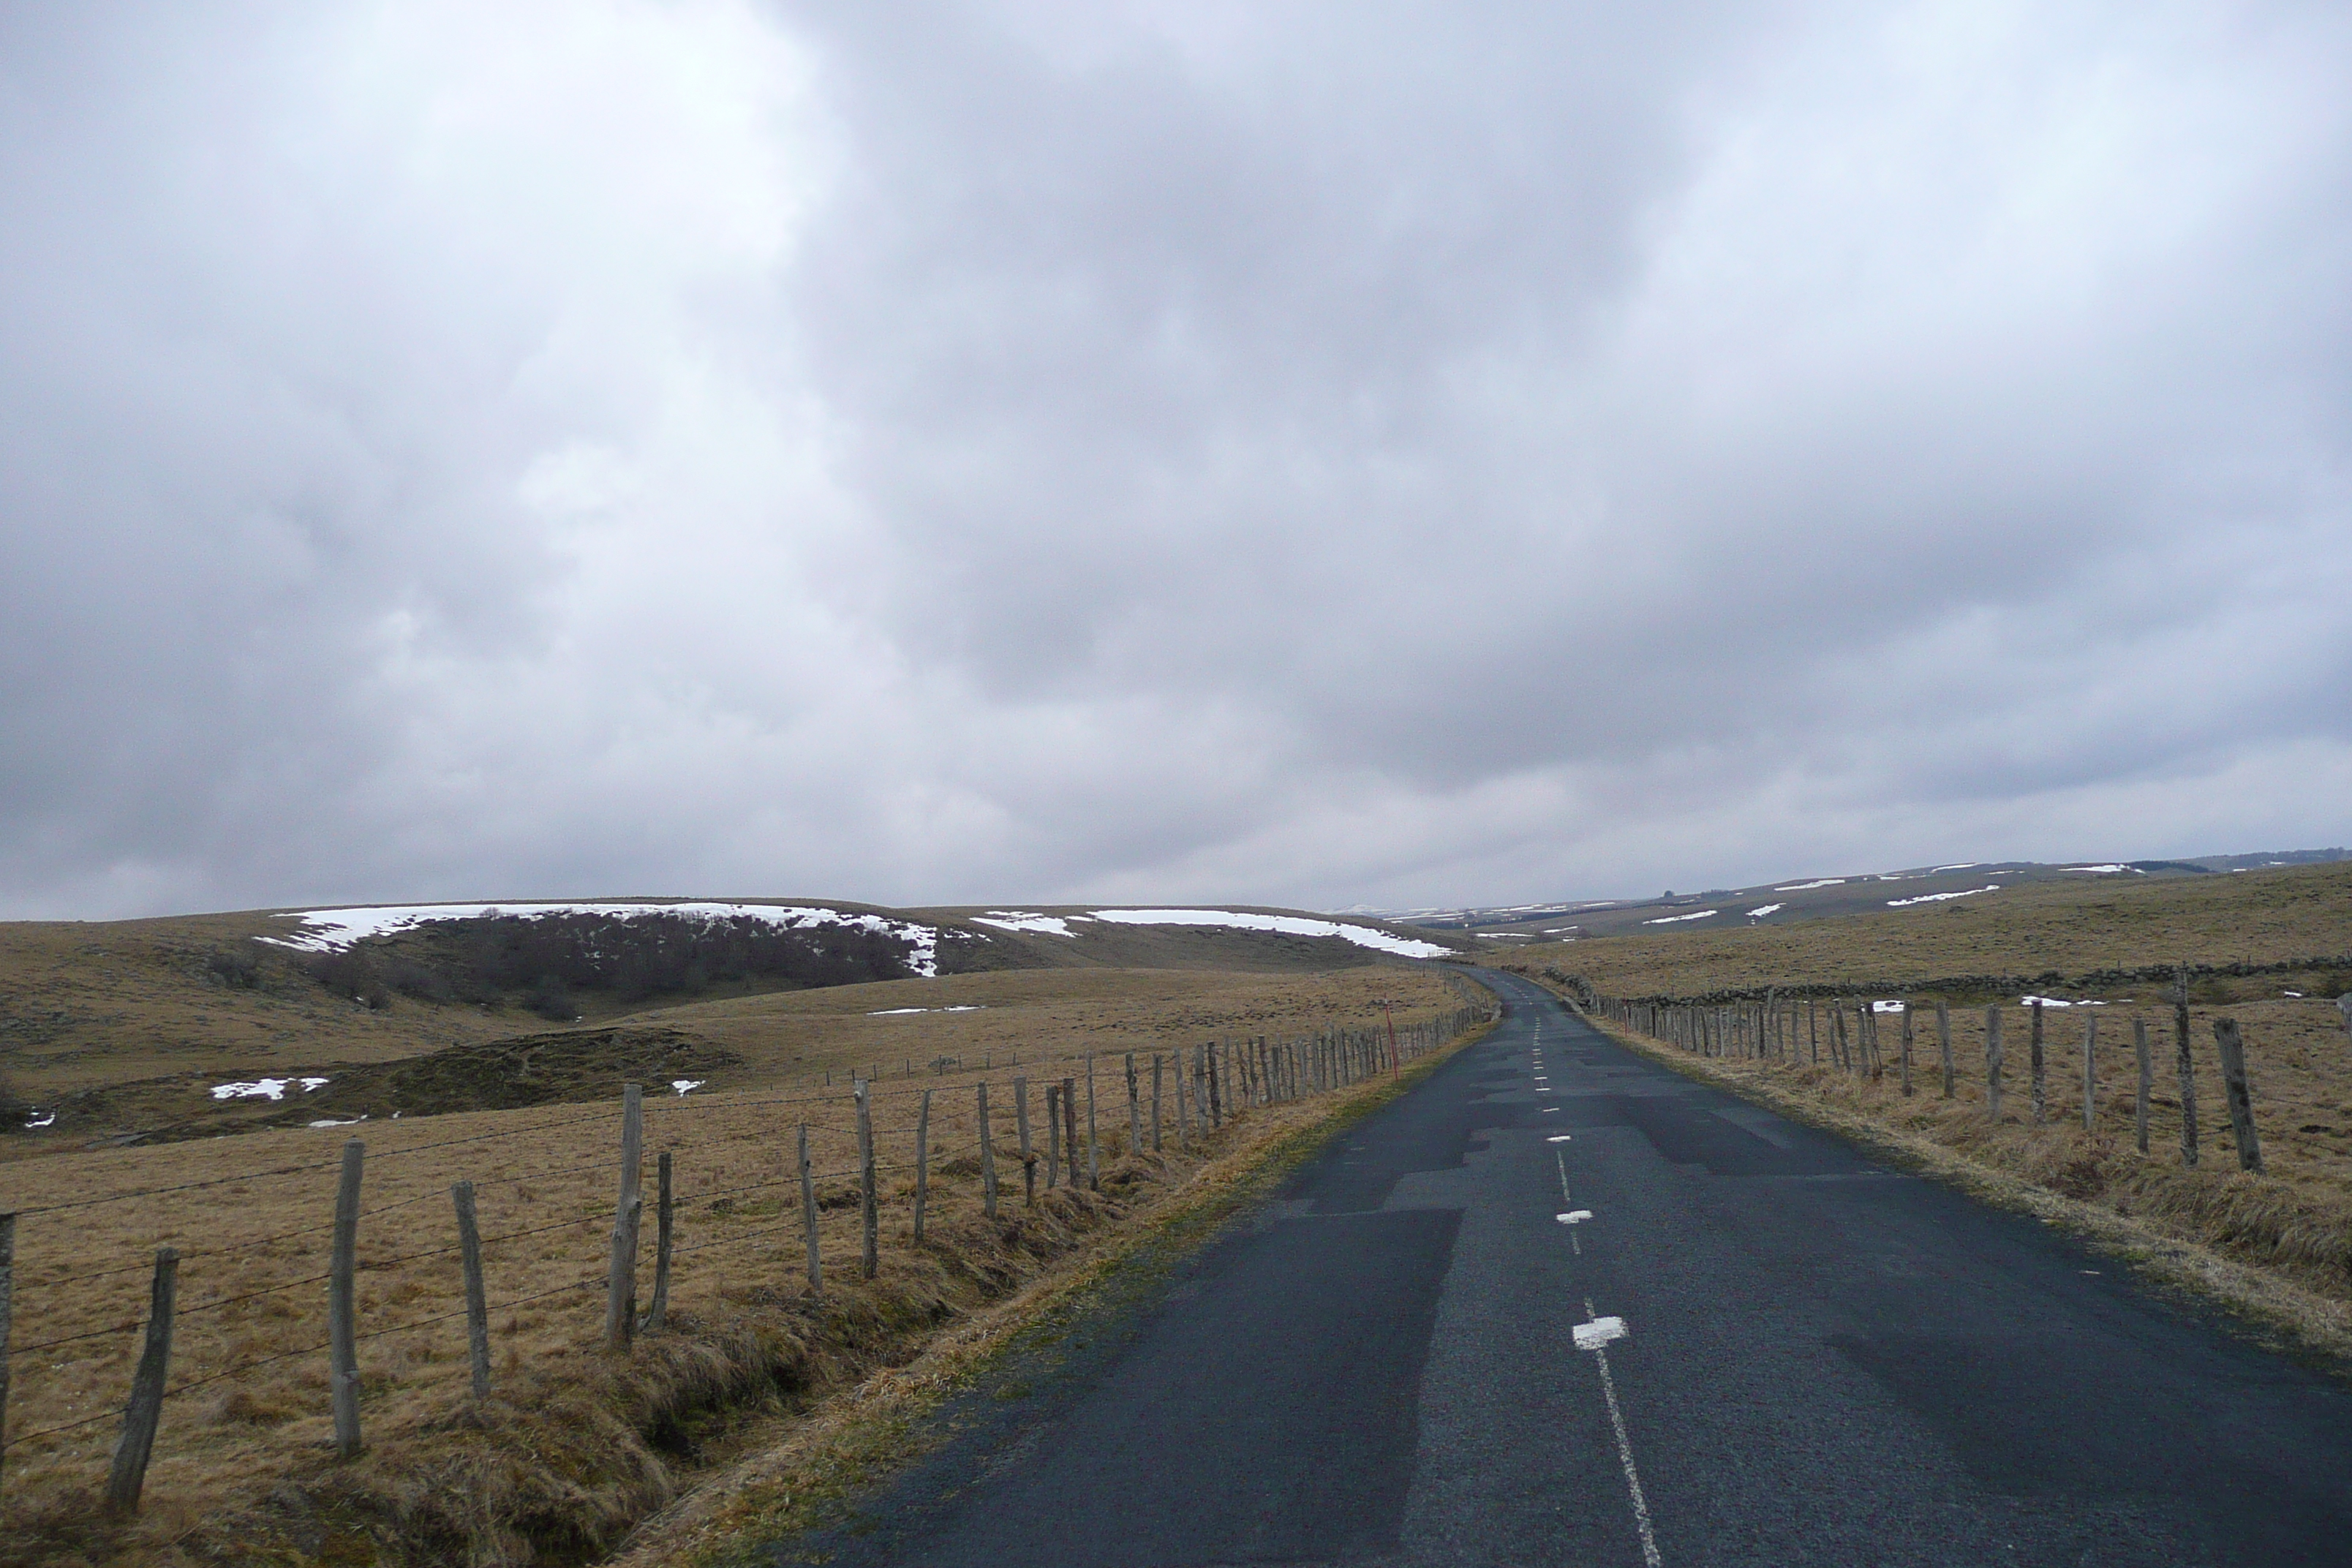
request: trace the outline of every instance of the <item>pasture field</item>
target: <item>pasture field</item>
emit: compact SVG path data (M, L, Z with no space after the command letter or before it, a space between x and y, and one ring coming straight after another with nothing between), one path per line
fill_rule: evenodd
M835 1388L907 1355L939 1326L1032 1279L1102 1227L1160 1201L1213 1161L1318 1115L1339 1098L1265 1105L1179 1140L1173 1058L1206 1041L1301 1041L1342 1031L1450 1032L1465 998L1442 970L1383 963L1317 973L1030 969L712 1001L660 1010L661 1023L740 1058L731 1079L679 1094L647 1085L641 1308L652 1292L656 1157L674 1159L674 1268L663 1323L625 1356L603 1351L604 1283L617 1183L618 1084L597 1101L380 1119L333 1129L287 1128L135 1147L51 1148L0 1164L0 1211L19 1210L5 1465L0 1471L0 1563L424 1560L488 1563L592 1561L703 1471ZM131 1375L154 1248L180 1252L169 1398L140 1518L112 1525L97 1508ZM340 1148L364 1141L357 1318L366 1454L340 1465L331 1457L324 1284ZM472 1401L450 1185L476 1184L491 1312L493 1396ZM1046 1086L1073 1081L1084 1141L1087 1054L1093 1054L1099 1192L1044 1170ZM879 1068L871 1102L880 1185L878 1272L860 1279L860 1200L850 1074ZM795 1145L803 1123L811 1143L825 1288L808 1293ZM977 1089L987 1084L1003 1208L997 1223L982 1217ZM912 1237L915 1123L929 1094L927 1237ZM1026 1079L1034 1203L1020 1159L1014 1078ZM1125 1060L1137 1056L1140 1148L1130 1138ZM1165 1060L1157 1150L1149 1129L1153 1055Z

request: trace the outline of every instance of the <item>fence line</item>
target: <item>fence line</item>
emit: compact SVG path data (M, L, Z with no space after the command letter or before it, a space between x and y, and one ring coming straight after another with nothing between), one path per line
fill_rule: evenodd
M1845 991L1824 1003L1812 986L1790 994L1769 990L1762 1000L1697 1003L1655 998L1617 999L1556 973L1550 976L1573 989L1583 1010L1693 1055L1754 1061L1769 1067L1818 1068L1826 1045L1832 1070L1876 1084L1886 1075L1877 1025L1884 1010L1898 1014L1900 1094L1913 1097L1914 1003L1906 997L1877 1002ZM2069 1049L2079 1049L2080 1122L2086 1133L2097 1131L2103 1081L2099 1070L2097 1012L2084 1008L2079 1047L2072 1047L2046 1027L2047 1002L2036 996L2016 1005L1990 1004L1976 1031L1982 1068L1972 1083L1956 1061L1952 1010L1943 998L1934 1002L1941 1100L1979 1099L1991 1121L2004 1121L2007 1019L2021 1013L2027 1038L2026 1077L2032 1125L2047 1125L2065 1119L2053 1113L2051 1059ZM2226 1016L2210 1020L2239 1165L2251 1173L2263 1170L2238 1021ZM2189 969L2177 966L2168 998L2177 1058L2181 1164L2194 1168L2200 1158L2194 1041L2189 998ZM2147 1152L2152 1076L2147 1015L2134 1016L2136 1079L2127 1112L2137 1147ZM2119 1088L2120 1075L2105 1080Z
M16 1237L22 1219L338 1169L334 1220L184 1255L162 1247L148 1316L26 1343L11 1342L12 1320L26 1316L27 1285L43 1296L150 1267L138 1262L44 1279L28 1279L22 1244L0 1247L0 1458L109 1420L124 1424L107 1492L116 1513L135 1512L164 1404L274 1363L324 1354L338 1451L358 1453L363 1436L358 1345L467 1319L477 1394L488 1388L487 1317L604 1285L607 1346L624 1355L639 1330L656 1329L677 1260L799 1229L805 1237L809 1291L822 1292L824 1266L837 1261L824 1224L849 1203L863 1273L873 1278L880 1247L901 1245L906 1231L881 1232L878 1208L912 1215L918 1248L925 1216L936 1221L944 1199L972 1200L975 1176L984 1218L1000 1224L996 1162L1013 1159L1024 1175L1010 1199L1024 1211L1041 1205L1029 1116L1033 1073L1054 1100L1047 1192L1062 1181L1099 1192L1105 1157L1154 1161L1171 1131L1181 1152L1251 1110L1340 1091L1424 1055L1498 1014L1493 1001L1451 974L1445 978L1470 1005L1370 1028L1329 1028L1293 1039L1257 1036L1138 1052L1076 1053L1006 1064L1022 1069L1011 1081L1019 1136L988 1123L989 1079L942 1090L947 1067L889 1090L864 1079L829 1094L652 1100L629 1084L622 1107L380 1151L352 1139L340 1157L28 1207L0 1217L0 1237ZM526 1138L620 1120L625 1157L464 1181L450 1192L458 1237L448 1244L372 1257L362 1250L363 1220L437 1198L433 1191L362 1208L363 1166L425 1152ZM719 1184L674 1194L670 1161L696 1145L664 1138L654 1311L639 1319L635 1292L646 1113L694 1110L698 1120L782 1106L834 1107L851 1110L850 1126L800 1122L798 1169L782 1145L789 1125L720 1120L702 1178ZM325 1338L171 1381L173 1323L320 1284L329 1286ZM6 1432L11 1364L68 1345L115 1340L107 1350L41 1370L70 1379L111 1363L126 1336L146 1336L131 1404L25 1433ZM527 1272L552 1257L525 1258L515 1243L611 1222L614 1236L604 1270L560 1286L489 1301L478 1295L483 1251ZM620 1196L578 1215L468 1237L475 1185L558 1182L617 1173ZM360 1278L462 1254L467 1305L394 1325L367 1328ZM325 1235L333 1240L329 1270L242 1289L192 1306L176 1303L180 1263L226 1260L249 1269L286 1262L268 1249ZM772 1221L744 1226L721 1201L774 1188L780 1200ZM1099 1118L1096 1057L1106 1055L1114 1101L1124 1080L1129 1115ZM808 1159L811 1135L858 1145L854 1163ZM872 1116L885 1094L920 1109L905 1125ZM913 1137L916 1159L886 1158L881 1141ZM1151 1081L1148 1110L1139 1085L1147 1056ZM758 1178L738 1182L747 1153ZM1172 1107L1160 1091L1163 1079L1173 1079ZM784 1191L800 1186L799 1213Z

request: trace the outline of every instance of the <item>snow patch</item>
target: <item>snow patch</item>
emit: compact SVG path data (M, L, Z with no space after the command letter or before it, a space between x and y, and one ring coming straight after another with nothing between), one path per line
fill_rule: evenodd
M868 1012L867 1016L898 1016L939 1013L961 1013L982 1010L985 1005L957 1005L933 1008L909 1007Z
M677 1079L670 1081L670 1086L677 1094L681 1097L694 1089L703 1087L708 1080Z
M1940 892L1887 900L1888 907L1901 907L1963 898L1987 892L2000 890L2000 885L1994 884L1981 888L1955 891Z
M1899 1000L1878 1000L1872 1003L1872 1011L1875 1014L1900 1014L1906 1010L1907 1004Z
M988 915L973 917L974 922L1010 931L1048 934L1073 939L1077 935L1069 928L1066 918L1030 912L1008 910L992 910Z
M1453 950L1440 944L1400 937L1368 927L1309 918L1204 910L1131 909L1095 910L1092 919L1119 924L1205 926L1269 931L1311 937L1339 937L1358 946L1411 958L1434 958L1448 955Z
M1778 911L1786 906L1781 903L1772 903L1748 910L1748 914L1749 918L1760 918L1768 916Z
M2065 872L2105 875L2120 873L2132 868L2126 865L2116 863L2086 865L2063 867L2060 868Z
M1772 890L1779 892L1787 892L1811 889L1833 886L1844 885L1846 879L1824 879L1804 883L1775 887Z
M1720 911L1711 909L1687 914L1647 920L1642 922L1643 925L1654 924L1675 923L1712 917Z
M341 951L366 938L391 934L428 923L496 917L530 919L582 914L625 920L658 914L710 923L751 918L786 929L809 929L830 925L850 927L898 938L909 945L908 967L924 978L936 977L937 928L871 914L845 914L829 908L720 902L617 902L608 903L451 904L373 907L309 911L280 917L300 921L304 928L287 937L259 939L274 945L314 952Z
M274 1101L280 1100L289 1084L298 1084L302 1093L309 1093L331 1081L326 1077L302 1077L295 1079L266 1078L247 1082L233 1082L213 1086L210 1092L215 1100L222 1101L244 1098L263 1098Z
M1967 868L1971 868L1983 863L1968 862L1931 868L1931 874Z
M52 1110L28 1121L24 1124L27 1130L35 1130L47 1127L56 1121L58 1112Z
M2020 998L2018 1005L2030 1007L2037 1004L2049 1007L2095 1006L2106 1005L2104 1002L2087 999L2073 1001L2053 997L2028 995Z

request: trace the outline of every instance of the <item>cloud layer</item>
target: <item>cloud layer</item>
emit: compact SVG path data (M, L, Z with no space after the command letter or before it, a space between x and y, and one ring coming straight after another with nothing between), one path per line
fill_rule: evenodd
M1390 904L1557 897L1954 858L2183 853L2342 840L2352 816L2352 508L2347 508L2352 22L2336 6L1834 5L1685 9L1671 22L1602 6L556 4L12 9L0 37L0 914L89 914L374 899L791 892L907 902L1097 898Z

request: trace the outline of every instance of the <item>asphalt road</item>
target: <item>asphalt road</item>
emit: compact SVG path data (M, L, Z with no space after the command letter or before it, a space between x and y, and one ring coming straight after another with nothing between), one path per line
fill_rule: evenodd
M942 1411L936 1451L866 1498L845 1527L769 1548L778 1561L940 1565L1485 1564L2352 1564L2352 1393L2320 1374L2248 1345L2041 1226L1875 1163L1843 1143L1653 1066L1603 1039L1533 986L1502 974L1504 1025L1303 1167L1273 1196L1181 1257L1141 1259L1091 1308Z

